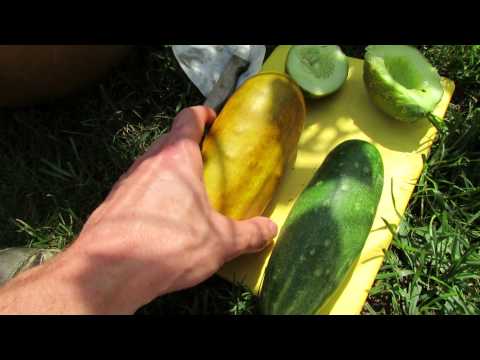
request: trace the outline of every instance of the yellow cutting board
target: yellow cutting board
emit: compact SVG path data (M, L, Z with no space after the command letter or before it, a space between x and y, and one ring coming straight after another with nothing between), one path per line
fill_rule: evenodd
M422 154L427 156L436 135L436 129L427 121L421 121L414 124L401 123L383 114L370 102L363 81L363 60L353 58L349 58L350 69L346 83L338 92L329 97L317 100L307 100L307 119L299 144L297 158L293 169L289 169L280 187L265 214L278 224L280 229L295 200L308 183L327 155L335 146L349 139L362 139L375 144L381 153L384 164L384 188L372 229L359 259L346 279L328 303L320 310L320 314L360 314L384 258L384 253L391 243L392 235L383 222L382 217L391 224L398 225L407 206L412 193L423 168ZM272 246L258 254L245 255L227 264L220 270L219 275L231 281L243 283L255 293L259 293L265 269L272 250ZM263 66L262 72L284 72L286 57L290 46L283 45L276 48ZM443 98L434 113L440 117L444 116L456 85L451 81L442 77L445 92Z

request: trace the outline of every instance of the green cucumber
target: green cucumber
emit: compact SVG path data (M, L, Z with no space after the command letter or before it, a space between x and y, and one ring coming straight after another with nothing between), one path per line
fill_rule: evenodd
M374 145L361 140L349 140L337 146L329 155L296 201L283 226L267 267L260 296L260 310L262 314L315 314L341 284L359 256L371 229L383 188L383 163L380 153Z
M291 47L287 56L286 71L290 76L302 89L306 95L315 98L323 97L331 94L337 91L346 81L349 67L347 58L338 45L297 45Z

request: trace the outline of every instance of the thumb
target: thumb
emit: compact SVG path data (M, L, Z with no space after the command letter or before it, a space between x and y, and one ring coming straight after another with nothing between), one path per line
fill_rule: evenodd
M228 257L231 259L246 253L253 253L261 251L271 243L278 231L277 225L267 217L256 217L247 220L239 221L233 221L234 245L231 252Z

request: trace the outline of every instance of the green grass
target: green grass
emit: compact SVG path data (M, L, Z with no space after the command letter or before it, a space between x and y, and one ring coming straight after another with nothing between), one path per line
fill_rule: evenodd
M0 246L63 247L73 240L87 217L103 199L114 182L137 156L158 136L169 129L172 119L181 108L201 103L203 98L180 70L168 46L138 48L131 58L100 83L71 98L49 105L14 110L0 109ZM479 135L480 113L478 109L480 65L480 46L418 46L421 50L439 69L442 75L447 76L456 82L457 88L447 115L449 135L434 146L404 218L365 307L364 313L406 314L410 313L421 314L480 313L479 275L480 259L479 241L480 208ZM160 298L139 310L139 314L256 314L255 297L241 286L229 284L216 276L197 287ZM365 46L342 46L347 55L362 57Z
M421 46L420 48L431 62L438 68L441 74L455 81L457 87L446 117L449 134L434 145L429 159L425 159L425 168L421 176L399 229L391 229L395 235L392 248L386 255L385 261L365 308L363 313L400 314L480 314L480 111L478 104L480 93L480 46Z

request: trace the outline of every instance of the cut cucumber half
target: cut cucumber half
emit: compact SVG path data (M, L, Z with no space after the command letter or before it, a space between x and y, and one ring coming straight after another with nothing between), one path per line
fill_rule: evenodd
M347 58L338 45L297 45L291 47L287 57L286 68L287 72L291 77L304 91L308 96L316 98L326 96L335 92L344 84L347 78L349 66Z
M374 104L385 113L400 121L413 122L426 118L432 121L432 112L443 97L444 90L438 72L416 48L404 45L371 45L366 48L364 67L364 79L367 91Z

